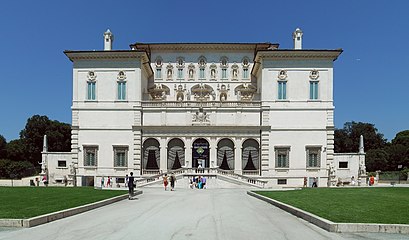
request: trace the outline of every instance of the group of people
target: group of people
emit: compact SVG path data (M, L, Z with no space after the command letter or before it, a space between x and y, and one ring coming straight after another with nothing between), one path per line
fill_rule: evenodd
M198 189L206 189L206 184L207 180L206 177L202 176L204 177L198 176L194 176L190 179L189 183L190 181L189 185L191 189L197 188Z
M166 173L163 177L163 181L165 192L167 189L167 187L170 181L170 190L173 191L174 191L176 179L177 178L173 175L175 174L170 174L169 178L167 174Z

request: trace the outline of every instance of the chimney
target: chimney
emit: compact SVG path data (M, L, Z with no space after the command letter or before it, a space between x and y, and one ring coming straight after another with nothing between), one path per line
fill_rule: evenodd
M105 51L109 51L112 50L112 45L114 38L113 34L111 33L109 29L107 29L107 30L104 34L104 49Z
M297 28L293 33L294 49L298 50L302 49L302 37L303 33L300 28Z

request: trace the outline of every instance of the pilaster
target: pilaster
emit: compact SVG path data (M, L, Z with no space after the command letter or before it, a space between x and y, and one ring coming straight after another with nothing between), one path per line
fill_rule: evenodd
M210 166L208 167L213 168L217 165L217 144L216 139L215 137L211 137L210 140L210 145L209 143L210 151L210 157L209 162Z
M239 137L235 138L235 157L234 168L234 172L238 174L242 174L243 165L242 160L242 138L237 138Z
M190 137L186 137L185 146L185 167L190 168L192 168L192 138Z
M261 133L261 147L260 145L261 153L261 175L264 176L268 175L269 167L269 144L270 132L267 130L262 130Z
M167 150L166 137L161 137L159 143L160 141L160 164L159 168L161 171L166 172L168 168L167 163Z

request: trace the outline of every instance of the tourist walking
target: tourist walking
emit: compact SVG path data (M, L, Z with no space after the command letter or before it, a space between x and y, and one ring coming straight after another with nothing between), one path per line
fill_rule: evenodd
M125 187L128 187L129 178L128 174L126 174L125 181Z
M128 179L128 188L129 192L128 190L129 195L128 199L131 200L134 195L134 181L133 172L130 172L130 177Z
M318 187L317 183L318 181L317 177L315 177L313 182L312 187Z
M167 190L168 180L167 174L166 173L163 177L163 181L165 192Z
M107 187L111 187L112 186L111 183L111 178L112 177L108 176L107 183Z
M206 189L206 184L207 180L205 176L203 176L201 180L202 182L202 188L205 189Z
M101 179L101 190L104 186L104 176L102 176Z
M173 173L170 175L170 180L169 178L170 181L171 191L174 191L175 186L176 178Z

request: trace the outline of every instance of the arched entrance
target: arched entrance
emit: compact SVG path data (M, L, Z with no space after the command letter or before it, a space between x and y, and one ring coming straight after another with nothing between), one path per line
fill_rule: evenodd
M227 170L234 170L234 144L230 139L224 138L218 142L217 149L217 165L218 165L220 169Z
M253 139L248 139L243 142L242 149L243 172L243 174L257 174L259 171L260 162L259 157L259 145L257 141Z
M192 168L196 168L200 166L204 168L208 168L210 166L209 155L209 144L207 140L203 138L199 138L194 141L192 145Z
M159 143L156 139L152 138L148 138L150 139L146 139L143 145L142 169L142 174L152 174L159 173L160 159L160 152Z
M174 138L168 142L168 154L167 165L168 169L178 169L185 165L185 149L184 144L182 140L178 138Z

